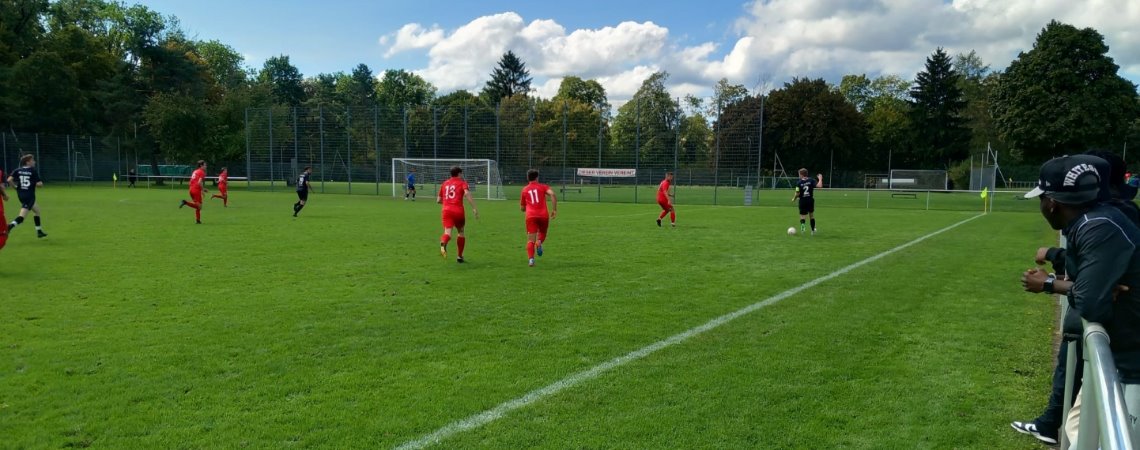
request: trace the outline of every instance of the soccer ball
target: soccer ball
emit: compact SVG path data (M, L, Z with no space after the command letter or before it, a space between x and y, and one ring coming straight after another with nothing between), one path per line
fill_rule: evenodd
M786 234L794 236L796 233L796 229L793 227L789 227Z

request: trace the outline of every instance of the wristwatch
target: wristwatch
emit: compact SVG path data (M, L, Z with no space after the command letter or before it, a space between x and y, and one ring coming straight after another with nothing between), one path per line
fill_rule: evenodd
M1055 275L1051 274L1044 280L1043 286L1043 291L1050 294L1054 293L1054 281L1056 280Z

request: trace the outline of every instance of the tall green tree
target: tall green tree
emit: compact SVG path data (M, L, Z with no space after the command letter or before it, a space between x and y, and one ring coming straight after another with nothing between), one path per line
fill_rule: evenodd
M860 111L866 111L871 103L873 96L871 92L871 81L865 74L853 75L849 74L843 76L838 87L838 92L841 94Z
M497 66L491 73L491 79L487 81L481 95L490 104L498 103L502 98L508 98L518 95L525 96L529 94L532 80L524 62L512 51L508 51L501 58Z
M277 103L290 106L299 106L305 99L305 91L303 85L303 78L299 70L291 64L289 56L285 55L271 57L266 60L259 75L259 80L269 86Z
M678 130L682 116L680 104L671 97L665 86L669 73L664 71L658 71L647 78L632 98L618 109L618 113L614 120L612 129L613 151L619 154L632 155L633 149L641 149L637 159L642 164L672 165ZM629 157L631 163L635 162L633 157Z
M375 104L376 100L376 80L374 75L370 68L362 63L354 67L350 75L341 79L338 85L338 89L342 97L349 105L356 106L371 106Z
M989 148L1008 154L996 128L991 110L991 96L997 81L998 77L974 50L967 53L960 53L954 57L954 67L959 76L958 84L966 101L966 105L962 112L965 123L971 130L970 154L975 154Z
M376 87L376 96L378 103L385 106L397 108L403 106L422 106L427 105L435 98L437 90L432 84L417 74L402 69L396 70L390 69L385 71Z
M0 66L10 66L20 59L29 56L34 50L45 31L42 19L43 14L48 10L49 4L47 0L2 0L0 4Z
M916 139L918 168L948 168L952 163L967 157L971 133L962 114L966 104L959 84L959 74L954 70L951 59L940 46L926 61L925 69L918 74L910 93L912 100L912 124Z
M1038 160L1061 154L1079 152L1091 147L1120 148L1132 124L1140 115L1136 86L1118 74L1119 68L1107 54L1108 48L1102 35L1092 28L1079 29L1053 20L1038 35L1031 51L1020 53L997 82L992 98L992 107L998 131L1010 144L1028 157Z
M245 66L244 57L232 47L215 40L203 42L196 44L197 52L206 65L210 74L217 86L227 91L231 91L243 88L248 81L248 70Z
M771 92L767 99L764 135L765 149L776 151L787 173L792 174L795 169L806 167L815 172L824 172L830 167L832 155L836 162L852 161L851 165L855 165L864 160L855 156L866 147L866 126L863 117L845 97L821 79L795 79L781 88Z
M558 91L554 98L556 100L573 100L588 105L592 105L603 110L608 111L610 107L605 89L600 83L595 80L587 80L574 76L567 76L561 82Z

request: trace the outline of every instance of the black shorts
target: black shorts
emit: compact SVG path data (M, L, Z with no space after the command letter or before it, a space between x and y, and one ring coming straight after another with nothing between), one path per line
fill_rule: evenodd
M415 185L410 183L408 184L407 185L407 189L412 191L416 190Z
M815 209L814 202L814 198L801 198L799 201L799 215L807 215L813 213Z
M309 192L306 190L302 191L300 190L296 192L299 199L299 200L303 201L307 201L308 196Z
M18 195L18 198L23 209L31 209L36 203L36 198L34 194L29 195Z

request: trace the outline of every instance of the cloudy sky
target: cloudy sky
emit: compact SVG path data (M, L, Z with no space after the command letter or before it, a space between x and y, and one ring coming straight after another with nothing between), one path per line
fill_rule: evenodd
M1004 69L1018 52L1030 49L1037 33L1052 19L1101 31L1124 77L1140 83L1140 0L761 0L750 2L715 0L636 2L585 0L570 2L500 1L374 1L352 0L300 1L151 0L142 3L162 13L176 15L192 37L224 41L246 56L248 65L259 67L266 57L286 53L307 77L324 72L348 71L360 62L377 71L402 68L418 73L438 87L441 95L459 89L480 90L498 59L507 49L517 52L530 70L539 96L552 97L562 77L571 75L601 81L614 105L628 99L648 75L660 69L670 72L669 87L673 95L710 95L712 85L722 77L755 90L776 87L798 75L837 82L844 73L897 74L911 80L934 48L941 46L952 54L974 50L995 69Z

